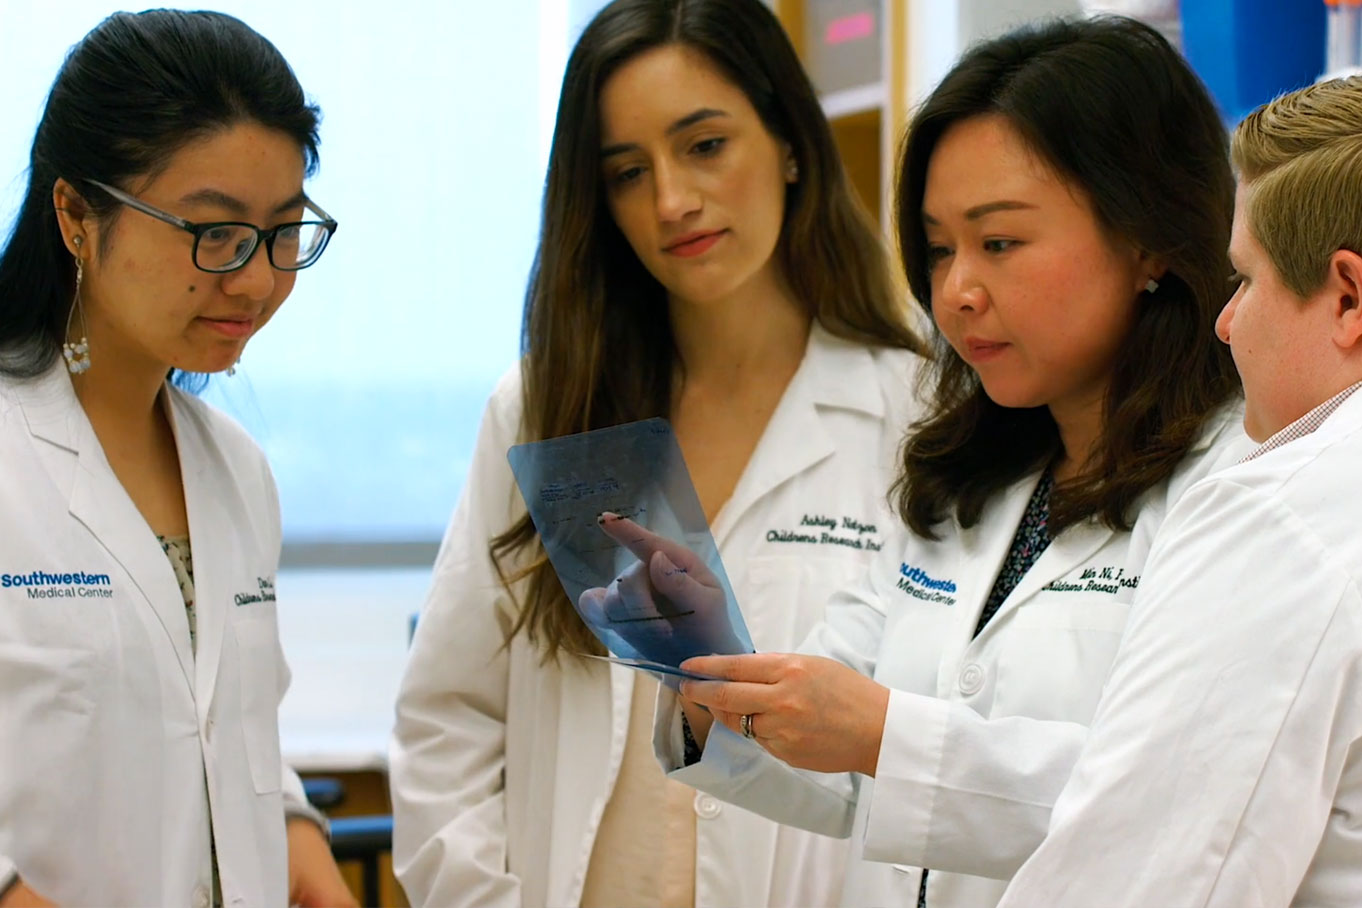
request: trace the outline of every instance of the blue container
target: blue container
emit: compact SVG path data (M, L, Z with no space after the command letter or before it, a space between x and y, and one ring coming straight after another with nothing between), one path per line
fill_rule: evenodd
M1326 43L1326 9L1322 0L1181 0L1184 54L1212 93L1226 121L1234 125L1249 112L1278 95L1311 84L1324 70Z

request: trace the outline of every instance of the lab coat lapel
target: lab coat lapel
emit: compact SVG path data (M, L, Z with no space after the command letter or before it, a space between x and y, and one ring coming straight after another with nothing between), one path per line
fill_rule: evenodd
M836 445L820 414L820 407L840 407L858 409L882 417L886 408L871 353L862 345L831 336L816 323L812 326L805 356L772 415L730 499L717 516L713 529L716 544L720 549L743 515L766 495L836 452Z
M621 766L629 728L637 672L620 665L611 664L608 666L611 692L611 723L610 748L606 791L613 791Z
M940 660L938 683L947 689L954 684L957 670L956 660L974 641L974 630L1009 550L1011 541L1041 474L1037 472L1003 492L995 507L986 507L979 524L960 531L959 560L955 565L940 565L942 575L956 578L959 585L958 602L970 613L954 624L948 656Z
M224 566L249 563L239 551L240 534L223 528L246 527L247 516L231 506L238 500L226 463L214 463L213 454L207 447L203 427L175 395L168 391L167 411L175 435L181 470L192 550L195 593L196 631L195 670L197 698L201 710L206 710L212 700L229 612L236 592L255 592L232 588L232 583L242 581L240 576L224 576ZM214 482L213 468L219 470L220 481Z
M13 383L12 392L22 411L30 431L35 438L47 442L72 454L78 454L77 426L85 420L67 375L62 367L55 367L33 381ZM64 489L69 493L69 485Z
M77 460L70 489L69 512L88 530L122 568L155 613L175 652L186 681L192 689L192 655L183 598L173 571L154 534L114 474L65 374L54 369L37 382L21 400L34 436L75 453Z
M1051 543L1004 601L994 617L979 635L981 640L994 629L1001 626L1005 618L1022 604L1041 591L1044 586L1068 574L1093 557L1115 535L1112 529L1094 519L1087 519L1066 529Z
M822 426L816 407L809 396L809 379L802 366L791 381L766 427L732 495L715 520L713 531L716 544L721 550L734 526L738 524L742 516L765 496L789 480L834 453L835 447Z

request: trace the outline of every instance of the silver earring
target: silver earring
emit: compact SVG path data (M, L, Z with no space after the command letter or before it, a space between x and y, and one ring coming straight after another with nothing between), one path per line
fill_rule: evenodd
M1144 289L1146 293L1151 295L1157 292L1160 286L1159 282L1151 277L1145 285Z
M225 371L227 377L233 377L236 373L236 366L241 361L238 359L237 361L228 367Z
M799 166L796 160L791 159L787 167L787 182L792 183L798 182L799 176Z
M83 278L83 264L77 256L76 261L76 287L68 318L66 329L67 340L62 346L62 353L70 374L81 374L89 370L91 363L87 336L88 330L81 302L80 290ZM71 335L71 322L78 308L81 312L81 324L83 332L78 342L72 343L69 339ZM79 251L83 241L82 237L73 237L73 243Z

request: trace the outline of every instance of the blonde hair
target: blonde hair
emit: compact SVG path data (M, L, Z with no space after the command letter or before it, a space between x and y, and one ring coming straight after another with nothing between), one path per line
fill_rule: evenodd
M1253 112L1236 128L1231 145L1232 162L1247 188L1248 223L1288 289L1302 298L1319 289L1326 276L1330 257L1341 248L1362 253L1362 76L1319 83L1279 97Z

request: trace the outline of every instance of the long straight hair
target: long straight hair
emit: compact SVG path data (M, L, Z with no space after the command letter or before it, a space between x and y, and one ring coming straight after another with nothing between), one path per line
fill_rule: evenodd
M780 23L760 0L617 0L603 9L586 28L570 57L563 82L544 197L542 231L525 303L522 333L524 435L530 440L546 439L645 418L668 415L676 357L664 289L638 259L606 209L600 165L600 90L625 62L653 48L674 44L700 52L746 94L769 133L788 144L799 167L799 180L787 188L782 232L775 255L798 303L830 333L856 341L923 352L924 346L907 326L907 314L894 289L886 252L873 224L853 194L818 99ZM490 555L507 585L528 577L525 599L511 635L523 632L553 660L563 648L576 652L601 652L600 645L577 616L546 559L528 515L490 542ZM512 569L512 558L528 566Z
M1239 392L1239 380L1227 347L1214 336L1214 321L1230 295L1227 251L1235 192L1224 127L1205 88L1184 60L1156 30L1130 19L1106 17L1030 25L971 48L914 115L903 145L897 199L897 232L910 286L923 308L931 315L930 265L922 212L928 165L941 137L954 125L977 115L1001 114L1046 164L1088 198L1105 233L1161 259L1168 266L1155 292L1141 296L1133 324L1112 367L1097 451L1084 473L1052 493L1051 532L1096 515L1114 529L1129 529L1132 510L1142 493L1169 477L1198 437L1209 416ZM1062 449L1057 427L1047 407L1005 408L989 399L976 373L938 334L935 346L933 407L909 436L896 489L900 515L916 533L934 539L938 522L953 517L966 527L976 524L991 497L1053 459Z

